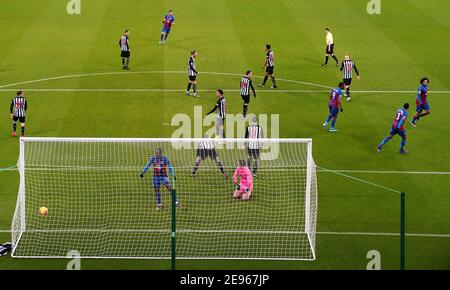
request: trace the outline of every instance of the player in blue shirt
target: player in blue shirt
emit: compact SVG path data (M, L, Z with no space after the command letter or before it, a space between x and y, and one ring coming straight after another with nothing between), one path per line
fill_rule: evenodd
M406 132L404 128L404 123L408 115L409 104L405 103L403 107L403 108L397 110L396 113L394 121L391 128L390 135L384 138L381 142L377 147L377 151L380 153L383 146L384 145L392 139L394 135L398 134L402 139L400 145L400 149L399 153L405 154L407 151L403 149L406 143Z
M416 99L416 112L412 119L410 123L414 127L416 127L415 121L419 121L419 118L430 114L430 107L427 100L429 87L428 86L429 82L428 78L425 77L420 80L420 85L418 89L418 93ZM425 110L424 114L422 111Z
M323 125L324 128L328 126L329 121L332 119L332 121L331 125L329 129L329 132L336 132L338 131L335 127L336 122L339 111L343 112L343 110L341 102L341 98L343 94L342 90L346 89L345 88L345 84L343 82L339 82L339 87L332 90L330 94L329 109L329 114L326 119Z
M144 174L149 170L152 165L154 166L153 175L153 185L155 192L157 203L157 209L161 209L162 207L161 193L160 190L161 185L165 186L170 193L172 190L172 186L170 183L167 172L169 172L175 181L177 176L175 176L173 168L168 158L162 155L162 149L158 147L155 151L155 155L151 157L149 161L140 174L140 177L144 177ZM181 205L177 199L176 203L177 207Z
M160 38L159 44L165 44L171 29L171 28L175 21L172 10L169 10L168 14L164 16L163 21L163 26Z

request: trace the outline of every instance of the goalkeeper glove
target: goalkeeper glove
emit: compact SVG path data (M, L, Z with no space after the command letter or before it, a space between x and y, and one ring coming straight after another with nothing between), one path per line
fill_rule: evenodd
M140 176L141 178L144 177L144 173L140 173Z
M240 185L238 184L236 184L236 190L240 190Z

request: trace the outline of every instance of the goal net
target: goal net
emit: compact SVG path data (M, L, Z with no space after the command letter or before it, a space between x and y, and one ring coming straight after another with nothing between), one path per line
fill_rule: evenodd
M312 155L312 139L258 139L251 142L247 139L136 139L104 138L30 138L21 138L19 162L20 182L17 203L12 225L13 257L36 258L67 258L68 252L78 251L83 258L122 258L167 259L171 257L171 224L172 216L170 188L175 188L179 205L176 209L176 259L256 259L279 260L314 260L317 207L317 191L316 170ZM241 176L237 177L237 186L232 180L240 159L241 173L256 173L250 188L248 178L241 182ZM151 159L151 166L143 177L139 176Z

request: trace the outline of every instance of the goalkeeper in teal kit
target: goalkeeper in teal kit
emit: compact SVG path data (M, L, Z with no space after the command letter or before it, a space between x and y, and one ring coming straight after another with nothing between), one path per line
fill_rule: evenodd
M168 158L162 155L162 149L158 147L155 151L155 155L151 157L149 161L140 174L140 177L144 177L144 174L149 170L152 165L154 166L153 175L153 187L154 187L157 204L157 209L161 209L162 205L161 190L160 191L161 186L165 186L169 192L172 192L172 186L169 180L168 173L170 173L174 180L176 180L176 176L175 176L173 168ZM177 199L176 204L178 207L182 205L180 203Z

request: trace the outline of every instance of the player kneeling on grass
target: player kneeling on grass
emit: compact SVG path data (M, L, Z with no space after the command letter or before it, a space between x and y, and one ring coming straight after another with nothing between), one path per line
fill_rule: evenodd
M239 164L235 172L233 177L233 181L236 185L236 189L233 195L233 197L237 199L241 198L243 200L249 200L252 193L253 187L253 183L251 170L247 167L245 161L243 160L239 160L238 164ZM240 182L238 185L238 175L240 178Z

